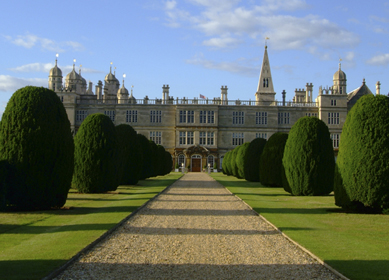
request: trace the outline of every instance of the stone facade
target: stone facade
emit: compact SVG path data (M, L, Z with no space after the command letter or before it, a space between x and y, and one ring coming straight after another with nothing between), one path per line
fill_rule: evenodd
M57 60L54 68L50 70L49 81L49 88L55 91L63 102L70 121L72 130L76 133L83 120L90 114L101 113L108 115L115 125L126 123L130 125L139 133L160 144L172 154L173 162L190 168L194 171L199 171L209 163L213 167L221 168L222 160L226 152L257 137L268 138L275 132L288 132L294 123L300 118L306 116L317 117L321 119L328 125L333 141L335 154L339 145L341 131L348 112L359 97L365 94L372 94L364 82L361 87L346 95L347 82L345 73L341 69L341 64L333 79L333 86L325 88L320 87L317 98L313 102L313 85L307 83L304 89L296 89L292 103L285 101L285 91L282 92L282 101L275 101L275 95L267 50L266 46L257 90L255 94L255 100L228 100L228 86L221 86L221 97L212 99L197 98L189 99L184 98L180 99L169 96L170 85L162 85L162 99L151 100L147 96L142 99L137 99L125 88L123 79L122 88L111 68L104 80L104 86L100 80L95 87L95 93L92 92L92 82L87 89L86 81L81 75L81 70L77 73L74 66L72 71L65 77L65 86L62 85L62 72L57 65Z

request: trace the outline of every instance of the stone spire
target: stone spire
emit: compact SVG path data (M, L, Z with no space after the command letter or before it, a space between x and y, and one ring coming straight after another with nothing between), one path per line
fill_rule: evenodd
M275 95L272 78L269 60L267 50L267 46L266 44L265 49L264 56L261 70L257 89L256 96L256 101L274 101L275 99Z

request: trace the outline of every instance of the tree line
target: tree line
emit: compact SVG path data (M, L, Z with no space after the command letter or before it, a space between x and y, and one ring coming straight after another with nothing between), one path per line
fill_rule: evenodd
M74 139L70 128L70 124L64 106L54 91L41 87L27 86L16 91L9 100L2 117L0 124L0 209L41 209L60 208L65 204L69 190L71 186L82 193L94 193L112 191L116 190L119 185L131 185L147 178L170 173L172 166L172 157L161 145L157 145L143 135L137 133L130 125L124 124L115 126L107 115L99 114L91 114L82 123Z
M226 154L222 163L223 173L272 187L280 187L292 195L298 196L321 195L327 195L334 191L335 204L348 211L353 211L373 213L389 213L389 98L385 96L366 95L360 98L353 108L349 111L342 131L337 160L335 160L331 137L327 125L317 117L302 117L292 127L289 134L279 132L272 135L268 141L258 138L237 147Z

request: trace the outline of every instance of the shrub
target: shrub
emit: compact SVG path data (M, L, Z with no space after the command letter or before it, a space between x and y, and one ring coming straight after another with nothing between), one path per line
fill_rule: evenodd
M238 169L236 161L237 155L241 147L242 146L237 146L232 152L231 158L230 160L231 172L233 176L238 178Z
M0 160L7 160L14 173L12 177L13 182L7 185L4 191L6 203L10 206L29 209L33 208L48 209L52 207L61 207L65 204L70 187L74 165L74 145L70 127L70 123L63 105L58 96L50 89L28 86L16 91L10 99L3 114L0 126Z
M142 155L143 160L142 162L140 176L139 180L143 180L152 176L152 158L149 141L145 136L141 134L137 134L137 138L138 142Z
M74 139L75 145L75 166L73 180L73 185L82 193L96 193L116 190L118 185L116 175L116 166L118 149L118 145L115 127L109 117L99 113L90 115L83 121Z
M333 150L332 143L327 125L318 118L304 117L298 120L292 127L289 134L285 147L283 159L283 164L285 168L285 174L293 195L328 195L333 189L335 160Z
M118 183L120 185L133 185L137 183L139 179L140 174L143 163L143 158L138 144L137 133L130 125L122 124L115 127L117 135L119 152L120 157L119 160L120 161L118 169L121 174L120 179Z
M266 139L260 138L255 138L255 139L251 141L247 151L247 155L244 172L246 180L254 182L258 182L260 181L259 172L260 167L259 163L261 155L266 144Z
M158 147L156 143L151 140L149 140L149 145L151 161L151 176L149 177L154 177L158 176L159 170L158 150Z
M245 179L244 168L248 153L247 155L247 153L250 143L251 142L247 142L242 145L241 145L236 157L236 165L238 178L243 179Z
M162 175L165 175L170 173L172 169L173 164L173 160L171 154L167 151L165 151L165 155L164 159L163 170L164 170Z
M166 152L163 146L161 145L157 145L157 165L158 163L157 170L157 175L165 175L165 162L166 158L165 153Z
M279 132L272 135L267 142L263 150L262 154L260 158L260 165L261 167L259 171L262 184L269 186L278 187L283 187L282 177L285 172L282 162L283 155L286 142L288 138L288 134Z
M365 208L362 210L371 210L385 213L389 211L389 124L389 100L386 96L378 95L367 95L360 98L352 108L348 114L343 128L337 161L338 171L335 189L336 204L345 208Z
M229 169L228 165L229 163L230 151L228 151L224 156L222 164L222 170L223 174L227 175L231 175L229 173Z

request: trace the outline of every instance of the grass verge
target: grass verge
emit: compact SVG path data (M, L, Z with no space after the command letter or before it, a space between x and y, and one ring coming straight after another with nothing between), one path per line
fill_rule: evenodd
M310 197L303 197L291 196L282 189L265 187L258 183L250 182L220 173L212 173L212 177L218 181L243 200L292 239L307 249L347 277L351 279L388 279L389 271L389 215L381 215L346 213L334 204L334 196Z
M70 210L60 210L25 212L0 212L0 279L40 279L58 267L62 265L82 249L106 232L146 202L182 176L182 173L170 173L170 174L141 181L136 186L120 186L114 193L94 194L79 194L71 189L65 207L70 207Z

